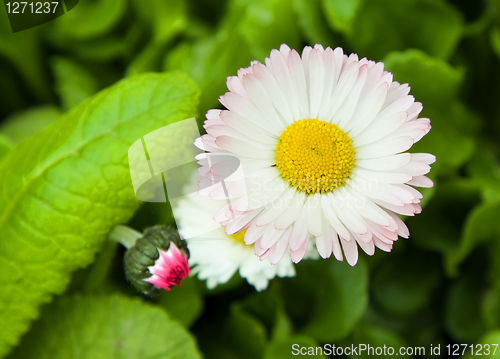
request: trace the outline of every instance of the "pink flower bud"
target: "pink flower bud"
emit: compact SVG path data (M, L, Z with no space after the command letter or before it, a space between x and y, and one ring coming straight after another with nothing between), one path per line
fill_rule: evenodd
M166 252L158 248L159 256L153 266L148 267L148 269L153 276L150 277L143 280L150 283L155 286L169 291L171 287L175 285L179 285L182 280L189 274L189 269L187 255L182 251L172 242Z

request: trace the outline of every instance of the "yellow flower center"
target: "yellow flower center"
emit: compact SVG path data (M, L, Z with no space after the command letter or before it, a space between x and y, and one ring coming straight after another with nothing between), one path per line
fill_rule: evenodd
M307 193L328 192L344 184L354 167L354 150L349 135L334 124L316 119L305 119L294 122L283 131L278 140L275 151L276 159L276 165L280 171L282 177L291 185Z
M246 228L245 230L235 233L229 236L232 240L238 243L245 245L244 240L244 236L247 230Z

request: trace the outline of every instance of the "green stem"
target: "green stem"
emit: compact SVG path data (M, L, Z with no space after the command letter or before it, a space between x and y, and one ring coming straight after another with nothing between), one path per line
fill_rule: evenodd
M141 233L127 226L123 225L117 225L111 230L107 238L111 241L119 243L129 249L134 245L137 239L142 237Z

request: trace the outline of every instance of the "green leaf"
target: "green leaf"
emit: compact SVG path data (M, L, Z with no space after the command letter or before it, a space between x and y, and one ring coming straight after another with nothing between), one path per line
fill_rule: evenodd
M204 303L199 288L199 283L194 277L190 277L183 280L180 286L173 286L169 292L162 291L155 300L158 304L167 310L171 317L177 320L185 326L188 327L195 321L202 312Z
M14 145L10 139L6 136L0 133L0 164L1 162L11 150L14 146Z
M500 164L496 158L491 147L487 147L484 143L479 143L479 147L467 165L467 172L472 179L473 183L479 188L482 194L482 197L485 202L493 202L500 199Z
M478 279L482 277L481 272L476 272L468 271L464 276L460 278L454 283L449 292L445 308L445 323L446 327L456 342L466 343L475 341L485 330L485 324L482 319L480 307L483 291L483 281Z
M490 30L490 40L491 46L496 56L500 58L500 30L497 25Z
M339 343L339 346L348 347L354 346L354 347L359 349L348 357L353 358L366 358L369 354L368 348L379 348L390 347L394 348L394 352L398 353L400 348L406 347L406 344L396 332L383 327L384 326L366 325L361 325L357 327L352 336Z
M92 75L83 67L77 63L67 58L61 57L53 57L51 63L51 64L55 78L55 89L58 94L61 101L61 105L63 109L67 110L77 105L98 91L99 85Z
M391 260L382 267L376 274L373 281L372 286L374 297L378 305L383 308L386 312L401 316L409 315L429 304L433 291L439 283L440 275L440 269L439 262L431 259L428 253L426 256L413 254L412 256L400 256ZM421 266L424 261L426 266Z
M187 3L183 0L171 0L167 1L159 0L149 0L146 7L143 1L139 0L133 0L131 3L136 13L144 23L152 27L153 38L152 42L163 43L170 40L174 36L188 26Z
M293 330L293 326L290 320L286 314L282 300L274 291L268 290L263 292L254 294L242 302L241 305L244 310L258 319L263 323L271 334L272 339L276 339L285 338L289 336Z
M424 108L420 116L431 118L432 130L420 141L412 147L412 152L426 152L437 156L437 162L433 165L434 171L443 168L449 170L461 166L474 153L475 138L479 125L479 118L466 108L457 98L463 79L464 73L463 69L455 69L442 60L432 58L417 50L410 50L403 52L390 53L384 60L387 70L393 72L395 80L401 83L408 83L411 87L410 94L415 96L416 101L421 102Z
M276 340L267 345L263 359L273 359L278 358L282 359L291 358L295 358L302 353L308 357L311 356L313 357L326 358L324 347L320 347L314 339L303 335L299 335ZM328 351L328 345L325 350Z
M214 322L206 323L201 332L197 335L201 349L205 358L229 359L230 358L247 359L261 358L265 347L267 334L264 326L254 317L246 312L237 304L233 304L230 309L229 317L223 321L216 319L216 330L214 330Z
M57 120L61 116L61 111L56 107L52 105L43 106L31 108L21 112L16 113L7 118L0 126L0 133L10 140L11 143L15 145L23 141L46 127Z
M464 70L460 69L454 68L442 60L433 58L418 50L407 50L402 52L393 52L384 58L385 68L394 74L394 80L404 83L408 83L411 87L411 93L415 96L417 101L422 101L424 105L436 107L443 101L450 102L456 98L464 77Z
M323 15L322 2L321 0L293 0L293 4L297 19L302 31L307 39L309 44L313 45L316 44L321 44L325 47L329 46L334 48L338 42L337 35L330 30L326 21Z
M263 62L273 48L278 48L283 42L296 49L300 45L294 12L288 0L262 0L252 1L229 0L225 17L220 22L216 32L211 35L203 36L192 43L182 42L168 54L164 62L166 70L179 70L187 72L195 81L202 90L202 94L200 107L203 114L209 109L218 106L217 99L227 91L226 80L227 76L236 76L239 68L248 67L253 59Z
M497 218L500 212L500 199L490 203L482 203L473 208L466 219L458 247L446 257L447 270L452 274L457 272L458 266L467 256L472 250L482 243L489 241L500 239L500 223Z
M41 51L40 32L35 28L29 29L13 34L8 22L5 13L4 20L0 22L0 55L8 60L19 72L26 83L37 97L39 99L43 101L49 101L51 98L48 87L47 71L44 71Z
M363 0L323 0L323 5L328 20L333 29L348 35L352 34L354 25L354 20L357 13L360 7L363 3Z
M135 299L114 295L112 296L79 296L59 298L42 311L42 316L12 355L12 357L27 359L90 359L135 359L139 358L172 359L202 358L197 350L195 340L180 324L173 320L162 310Z
M286 298L284 302L287 313L294 322L300 333L311 337L321 342L327 342L344 338L350 333L365 311L368 301L368 267L362 257L354 268L345 263L333 260L323 261L303 261L297 268L297 276L292 279L283 279L275 280L282 297Z
M418 246L426 249L443 253L443 260L446 260L446 256L455 252L460 245L460 238L462 234L462 229L471 208L480 202L479 192L475 186L471 185L470 180L453 178L448 181L443 181L435 195L421 214L407 219L407 224L410 229L411 237L411 242Z
M186 29L188 25L187 7L185 0L174 0L170 1L158 0L150 0L145 7L143 0L136 0L131 2L135 10L145 24L151 27L153 36L150 41L134 59L129 65L127 69L127 76L133 75L149 71L158 71L162 60L164 56L167 45L174 37Z
M50 300L52 294L64 291L72 270L89 264L113 225L126 222L140 204L133 191L127 160L128 149L136 140L154 130L174 122L192 117L196 111L198 91L188 76L176 73L142 75L122 81L89 99L61 117L54 124L17 146L2 163L0 182L0 234L5 240L0 241L0 326L10 330L0 332L0 356L7 352L29 325L29 321L37 316L37 306Z
M115 27L125 13L128 3L124 0L97 0L90 2L81 1L75 8L53 22L53 31L57 36L79 41L98 37L107 33Z
M460 12L445 1L437 0L379 0L377 1L365 1L357 8L357 1L349 1L349 6L338 6L340 23L356 52L361 53L373 59L380 59L391 51L398 51L410 48L420 49L431 56L446 59L452 55L462 35L463 27L463 20ZM353 12L357 10L353 21ZM336 0L340 4L341 0Z

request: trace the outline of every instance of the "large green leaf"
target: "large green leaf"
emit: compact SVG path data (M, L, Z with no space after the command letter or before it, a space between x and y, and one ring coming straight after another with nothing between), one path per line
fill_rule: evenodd
M180 324L170 318L164 311L135 299L115 295L111 296L79 296L59 298L43 310L41 320L36 322L29 334L24 338L21 345L12 354L12 358L35 359L139 359L193 359L200 358L194 339Z
M9 139L14 145L19 143L43 129L58 119L62 112L56 107L52 105L46 105L28 109L22 112L18 112L8 117L0 126L0 133Z
M183 74L171 73L167 74L147 74L125 80L103 91L76 107L49 127L17 146L2 163L0 182L0 285L2 289L0 296L0 327L9 329L0 332L0 356L7 352L29 325L29 321L37 316L37 307L51 298L52 294L62 292L67 284L71 271L88 264L114 224L126 222L140 204L134 194L129 173L127 155L129 146L144 135L170 123L192 117L196 110L198 91L190 79Z

